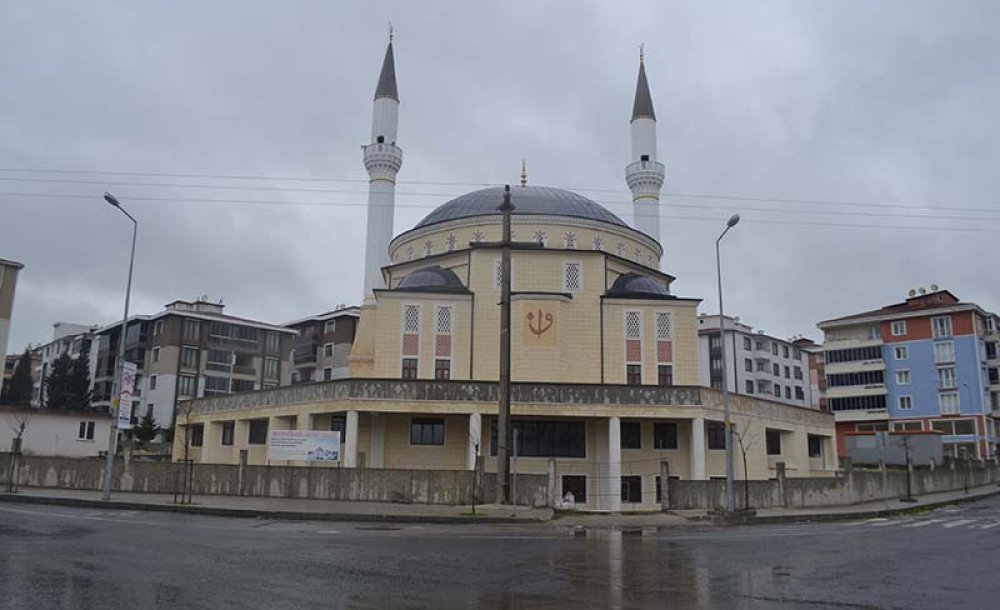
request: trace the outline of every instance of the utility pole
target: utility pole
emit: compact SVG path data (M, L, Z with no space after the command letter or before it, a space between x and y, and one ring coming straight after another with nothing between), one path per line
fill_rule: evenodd
M500 342L499 409L497 443L497 464L496 499L499 504L510 504L509 474L510 458L509 445L511 426L511 339L510 335L511 323L511 220L514 207L511 201L509 184L505 186L503 203L498 208L502 215L501 301Z

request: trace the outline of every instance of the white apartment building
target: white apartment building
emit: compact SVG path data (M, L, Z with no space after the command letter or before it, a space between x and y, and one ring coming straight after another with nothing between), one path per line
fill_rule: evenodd
M726 351L725 374L729 391L738 394L753 395L791 405L819 409L819 400L810 384L808 355L792 342L768 335L761 331L756 331L737 317L726 316L725 331ZM722 387L722 367L720 327L718 315L701 314L698 319L699 349L699 384L718 389Z
M96 371L97 351L96 331L100 329L98 325L85 325L63 322L55 322L53 326L52 340L33 349L35 366L33 378L32 407L39 407L44 406L45 394L45 379L51 369L53 362L63 354L68 354L73 360L85 353L89 359L89 376L92 390Z

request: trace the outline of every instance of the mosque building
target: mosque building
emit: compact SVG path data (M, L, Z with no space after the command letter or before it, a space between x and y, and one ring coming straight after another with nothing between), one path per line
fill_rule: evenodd
M683 479L707 479L725 476L722 396L717 390L699 386L697 299L673 294L674 277L661 270L660 195L666 171L657 158L656 117L641 57L631 121L631 157L624 173L634 201L634 226L585 196L558 188L529 185L523 166L520 184L512 186L511 321L512 413L519 473L546 473L554 458L560 497L571 490L582 509L611 510L656 505L661 461L668 461L670 474ZM201 445L189 449L196 462L236 463L243 449L250 465L267 462L267 429L340 430L343 438L339 467L450 470L481 468L495 474L500 346L503 186L468 192L439 206L410 229L393 236L395 182L404 157L396 137L400 104L391 39L377 84L370 142L364 146L364 164L370 176L364 272L364 295L347 378L195 400L178 411L191 413L178 424L193 426ZM780 461L790 476L829 476L837 469L833 417L815 410L742 395L731 397L735 429L750 441L746 469L750 479L772 478Z

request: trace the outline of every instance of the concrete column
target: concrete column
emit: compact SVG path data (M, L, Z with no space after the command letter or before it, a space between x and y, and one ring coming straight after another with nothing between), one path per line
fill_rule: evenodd
M386 414L378 413L371 413L371 442L369 462L371 468L385 468L385 462Z
M294 429L299 430L312 430L312 414L301 414L296 416L295 424L294 425Z
M547 505L551 508L558 507L560 498L557 489L557 478L556 460L551 457L548 461L547 476L548 476L547 487Z
M704 418L700 417L696 417L691 420L690 459L690 478L693 480L706 480L705 432L705 425Z
M481 446L481 415L478 413L474 413L469 416L468 444L467 451L467 463L466 468L472 470L476 468L477 446Z
M621 456L620 433L620 417L614 416L608 419L608 449L607 453L608 473L608 510L614 513L621 513Z
M359 413L355 410L351 410L346 412L346 425L345 434L346 438L342 444L341 461L343 467L348 468L357 468L357 456L359 425Z

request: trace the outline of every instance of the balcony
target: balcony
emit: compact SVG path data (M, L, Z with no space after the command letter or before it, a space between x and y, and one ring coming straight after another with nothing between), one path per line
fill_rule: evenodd
M295 365L314 363L317 361L317 356L319 344L318 339L315 335L311 335L299 336L294 345L294 357L293 361Z

